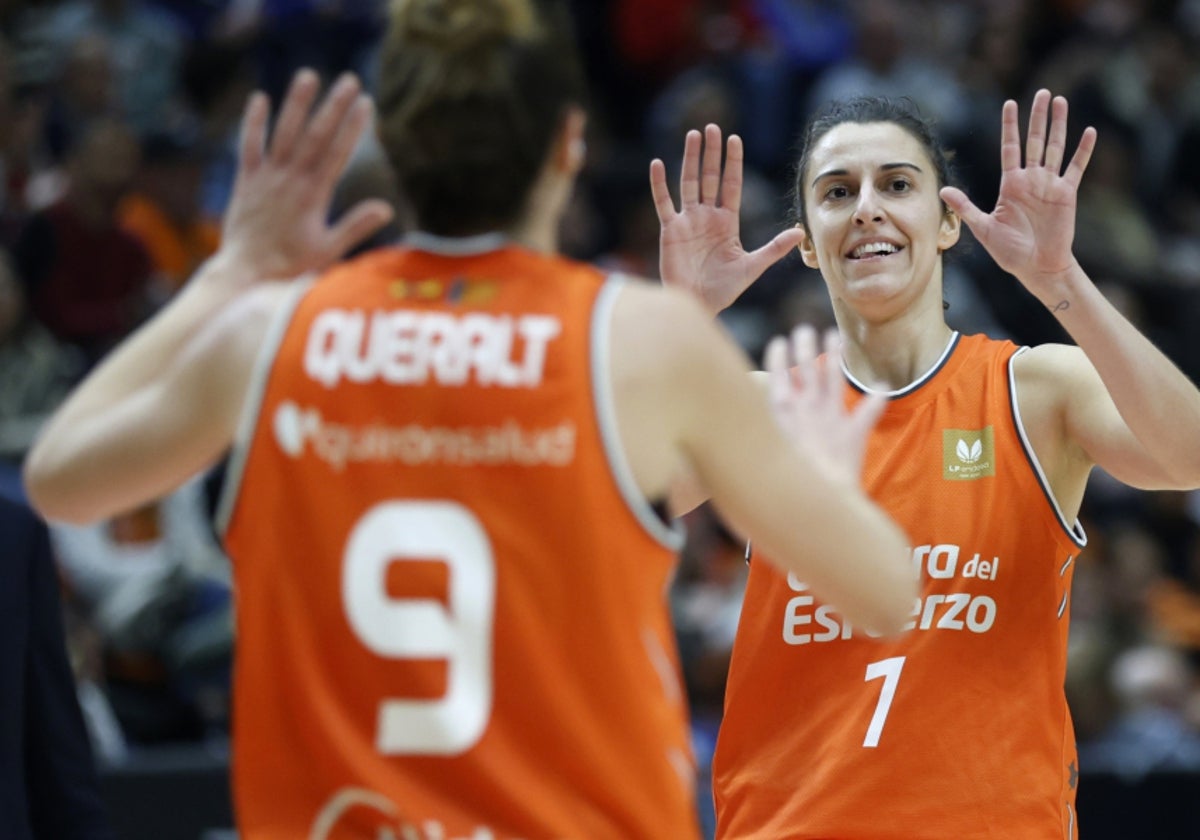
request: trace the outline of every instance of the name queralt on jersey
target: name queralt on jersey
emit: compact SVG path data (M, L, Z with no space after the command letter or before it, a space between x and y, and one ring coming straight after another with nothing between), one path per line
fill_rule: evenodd
M558 318L543 314L503 315L473 312L461 315L405 310L328 309L316 316L308 333L304 361L306 374L330 389L344 379L359 384L378 380L395 385L421 385L431 378L441 386L461 386L470 383L485 386L512 387L533 387L541 384L548 346L562 331Z
M939 593L929 592L915 599L910 621L905 625L904 630L949 630L980 634L988 632L995 622L997 603L990 595L961 592ZM850 639L855 633L875 637L869 630L853 627L831 606L817 603L805 584L789 572L788 587L795 593L786 604L782 624L782 636L785 643L795 645ZM911 550L915 575L937 580L970 579L983 583L996 580L1002 563L999 557L984 558L978 551L961 563L969 554L957 544L919 545Z

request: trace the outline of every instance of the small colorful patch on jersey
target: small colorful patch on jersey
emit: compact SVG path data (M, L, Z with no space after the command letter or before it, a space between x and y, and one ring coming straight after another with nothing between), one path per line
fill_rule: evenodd
M943 478L949 480L971 480L995 475L995 452L993 438L993 426L988 426L979 430L943 429Z
M394 298L400 300L430 301L445 300L455 304L475 305L486 304L495 299L498 291L498 285L495 281L471 279L458 276L449 278L432 278L419 280L395 279L388 285L388 292Z

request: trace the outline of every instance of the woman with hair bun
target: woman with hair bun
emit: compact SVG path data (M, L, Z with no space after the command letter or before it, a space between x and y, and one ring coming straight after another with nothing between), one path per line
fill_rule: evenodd
M556 231L584 156L583 84L564 20L518 0L395 2L384 47L376 124L416 229L403 240L333 264L391 217L378 201L358 205L330 226L329 196L371 112L354 79L341 79L314 111L319 82L311 72L297 75L267 143L265 98L248 104L237 184L218 251L168 307L90 375L47 426L25 467L29 495L49 518L88 522L156 497L233 449L220 519L235 572L238 630L234 689L233 780L239 834L246 840L353 837L653 840L699 837L686 711L666 596L683 534L664 514L668 490L684 473L702 480L729 523L864 626L889 634L902 625L914 593L903 534L859 489L861 446L881 403L847 412L812 364L811 341L773 345L773 399L795 424L808 423L813 454L794 446L747 375L748 361L689 295L564 259L557 253ZM791 360L807 371L803 389L783 371Z

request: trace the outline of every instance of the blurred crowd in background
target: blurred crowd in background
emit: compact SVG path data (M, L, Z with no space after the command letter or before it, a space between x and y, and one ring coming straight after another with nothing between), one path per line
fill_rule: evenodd
M1087 124L1099 129L1099 143L1080 192L1075 254L1105 293L1195 381L1200 373L1200 0L576 0L573 4L591 86L588 163L562 234L564 252L614 269L656 278L658 225L648 188L648 162L658 156L675 173L686 131L713 122L743 137L747 156L741 232L747 249L761 245L791 221L789 197L798 131L815 106L858 91L910 97L937 121L963 187L980 207L991 209L999 182L1000 105L1046 87L1071 101L1071 146ZM358 72L370 90L386 0L0 0L0 494L21 499L20 462L42 420L76 379L179 288L219 243L221 215L232 184L237 123L248 92L261 87L277 99L296 67ZM229 731L228 685L233 632L229 567L210 524L219 469L153 505L93 526L51 528L66 597L69 639L87 722L102 765L162 743L222 743ZM1162 769L1200 770L1200 494L1131 491L1097 472L1081 517L1090 540L1075 575L1067 688L1081 745L1081 768L1135 775ZM689 538L673 597L702 766L712 749L746 572L742 544L703 507L688 515ZM946 260L946 295L951 326L1029 344L1065 339L1053 318L966 235ZM770 270L721 319L754 357L769 336L799 322L833 323L822 279L793 255ZM397 198L386 164L369 145L359 152L341 188L344 202L372 194Z

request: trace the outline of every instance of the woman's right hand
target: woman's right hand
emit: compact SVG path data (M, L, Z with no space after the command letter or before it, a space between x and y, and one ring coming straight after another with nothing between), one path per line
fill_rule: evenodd
M741 244L739 216L743 177L743 145L737 134L728 138L722 172L722 136L719 126L708 124L703 135L703 157L701 153L701 132L694 130L687 132L680 178L680 206L677 210L667 186L665 165L661 159L653 159L650 168L651 189L660 225L660 273L664 284L684 289L695 295L714 314L728 307L769 267L798 245L803 235L799 228L786 229L765 245L748 253Z
M296 72L268 139L267 130L269 103L264 93L255 93L249 100L242 120L238 171L224 220L218 258L235 269L231 274L249 283L270 279L288 279L326 268L389 221L395 211L380 198L358 203L333 224L328 221L333 194L358 141L371 120L372 104L353 75L342 75L314 110L321 84L316 73L307 69Z

